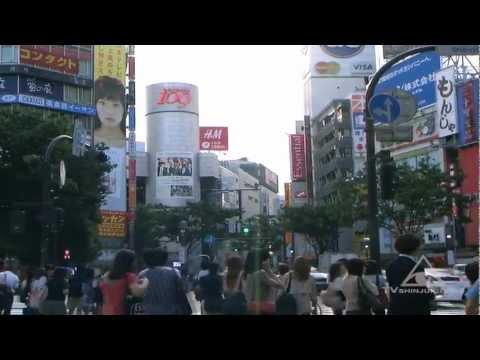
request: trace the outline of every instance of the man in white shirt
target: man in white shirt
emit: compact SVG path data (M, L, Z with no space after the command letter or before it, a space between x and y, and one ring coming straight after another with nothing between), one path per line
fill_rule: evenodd
M14 297L15 290L19 287L20 282L18 276L11 272L9 266L5 264L3 260L0 260L0 314L6 315L10 315Z

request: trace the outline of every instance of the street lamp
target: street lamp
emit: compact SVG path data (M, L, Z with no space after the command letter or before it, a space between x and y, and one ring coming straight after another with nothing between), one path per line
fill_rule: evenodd
M369 212L368 215L368 226L371 243L371 256L378 264L378 272L380 272L380 257L379 228L377 218L378 209L377 196L376 171L375 145L374 122L371 116L368 105L374 93L376 85L385 72L387 72L391 67L407 57L424 52L435 51L435 46L427 46L409 50L400 54L382 66L374 75L370 81L365 77L365 81L368 85L365 102L366 104L364 113L366 125L367 171L367 176L368 196L367 200ZM377 273L376 282L379 287L379 273Z

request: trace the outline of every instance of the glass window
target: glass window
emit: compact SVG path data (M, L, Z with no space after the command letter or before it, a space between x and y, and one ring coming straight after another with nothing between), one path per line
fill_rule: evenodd
M92 100L92 90L87 88L79 88L79 103L82 104L88 105L92 105L93 101Z
M64 90L64 99L66 102L75 103L79 103L79 88L77 87L72 86L68 85L65 85Z
M91 79L92 77L92 71L91 61L89 60L80 60L79 63L79 71L78 75L84 77Z
M16 46L14 45L2 45L0 49L1 54L0 61L2 63L15 63L17 58L16 53Z

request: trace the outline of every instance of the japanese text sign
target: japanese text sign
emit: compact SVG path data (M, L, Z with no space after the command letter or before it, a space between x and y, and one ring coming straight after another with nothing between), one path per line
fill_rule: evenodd
M78 74L79 66L78 59L73 58L66 56L59 55L38 49L33 49L20 46L20 63L25 64L34 65L45 68L67 73L73 75Z
M11 94L15 94L17 93L17 89L18 77L17 75L0 75L0 94L6 93Z
M305 180L306 173L305 158L305 142L303 134L298 134L294 135L290 135L290 144L291 166L291 175L292 181L298 181Z
M429 52L416 55L393 66L380 78L375 88L375 94L385 93L394 89L400 89L409 92L415 99L417 104L417 108L423 108L434 104L436 100L435 87L435 74L440 68L440 56L434 52Z
M450 67L441 70L436 73L436 94L437 98L436 105L436 111L437 127L440 138L455 134L458 132L457 124L456 107L455 78L454 67Z
M55 99L61 101L63 100L63 84L51 81L46 81L31 77L20 77L19 88L19 93L24 94L39 96L51 99Z
M479 79L470 80L462 84L457 87L457 102L458 120L459 144L462 145L478 142L479 134Z
M124 86L125 85L126 71L126 48L122 45L95 45L94 68L94 78L97 79L102 76L108 76L120 80Z
M200 137L200 150L226 151L228 150L228 127L200 127L199 131Z
M98 226L98 236L105 237L125 237L126 233L126 212L106 211L101 211L102 221Z

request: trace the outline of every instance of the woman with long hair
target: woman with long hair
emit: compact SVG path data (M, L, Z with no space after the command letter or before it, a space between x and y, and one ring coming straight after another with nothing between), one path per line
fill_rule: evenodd
M52 277L48 280L47 285L47 296L45 300L41 305L40 310L41 315L66 315L66 309L65 300L68 293L68 284L66 278L66 274L65 270L60 268L56 268L53 273Z
M335 315L342 315L345 308L345 297L342 290L343 286L343 282L347 272L347 270L344 264L340 262L336 262L331 265L329 271L329 281L328 288L321 294L321 298L324 305L331 307Z
M276 289L283 289L284 287L281 280L276 277L271 268L270 263L271 258L269 252L266 250L258 250L249 252L245 263L246 283L246 295L250 314L265 315L271 315L275 313Z
M139 279L134 272L134 267L135 257L134 252L130 250L122 249L116 255L114 259L112 269L105 274L99 286L101 290L103 299L102 312L103 315L125 315L126 311L125 300L129 294L138 297L142 297L148 285L148 278Z
M226 264L227 270L224 276L223 283L223 290L225 298L227 298L244 289L245 289L244 279L243 264L241 257L237 256L232 256L227 259Z
M318 295L314 279L310 274L311 268L310 262L304 257L298 257L294 263L293 270L283 276L283 284L290 294L295 298L297 306L297 315L308 315L312 314L312 309L317 309L317 299Z

